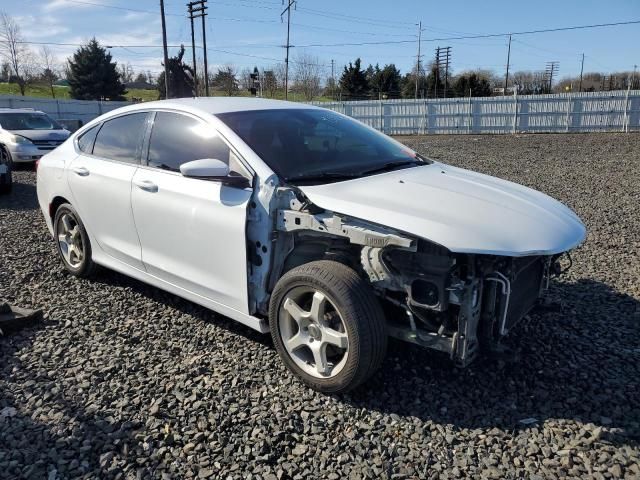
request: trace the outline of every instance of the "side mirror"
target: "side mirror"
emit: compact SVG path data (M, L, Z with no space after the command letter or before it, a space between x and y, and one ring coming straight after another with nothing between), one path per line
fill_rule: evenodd
M230 172L230 169L228 165L220 160L207 158L208 159L202 159L190 161L185 163L180 166L180 171L182 175L186 177L207 178L213 178L220 179L228 177Z
M218 180L223 184L239 188L246 188L251 186L251 182L245 177L230 170L228 165L220 160L207 158L203 159L195 160L185 163L180 166L180 171L183 176L188 177Z

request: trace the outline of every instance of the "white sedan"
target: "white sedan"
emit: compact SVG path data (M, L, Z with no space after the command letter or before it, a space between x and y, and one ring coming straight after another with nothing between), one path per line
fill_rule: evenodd
M583 241L586 228L569 208L541 193L519 185L429 160L398 142L350 118L328 110L296 103L248 98L197 98L144 103L117 109L90 122L39 162L37 189L39 202L65 268L76 277L91 276L96 265L108 267L219 312L259 331L271 333L275 347L288 368L311 387L324 392L344 392L364 382L384 362L388 336L447 353L459 365L468 365L482 349L494 349L510 329L533 307L553 274L559 273L559 257Z

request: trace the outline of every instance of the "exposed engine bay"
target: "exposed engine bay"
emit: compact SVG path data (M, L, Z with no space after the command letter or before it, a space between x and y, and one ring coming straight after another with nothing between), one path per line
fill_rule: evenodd
M492 349L533 308L547 286L551 275L559 273L558 258L562 255L516 257L455 253L440 245L389 228L320 209L305 198L298 189L286 187L275 187L270 216L275 222L272 233L270 255L262 255L259 249L254 251L253 246L256 242L250 235L259 229L248 227L249 253L250 295L256 315L264 315L268 305L269 293L283 273L301 264L318 259L331 259L347 264L369 282L385 311L389 336L447 353L458 365L467 366L482 349Z

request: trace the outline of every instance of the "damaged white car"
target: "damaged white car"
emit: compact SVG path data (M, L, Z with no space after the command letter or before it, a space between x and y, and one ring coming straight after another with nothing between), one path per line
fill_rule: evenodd
M536 303L552 275L559 272L559 257L585 239L585 227L570 209L542 193L512 183L429 160L387 136L338 113L301 104L249 98L200 98L144 103L115 110L89 123L39 162L37 189L39 202L66 269L76 276L89 276L97 263L174 293L265 333L270 331L277 350L287 367L311 387L324 392L346 391L367 380L383 362L389 335L445 354L461 365L467 365L483 350L492 349Z

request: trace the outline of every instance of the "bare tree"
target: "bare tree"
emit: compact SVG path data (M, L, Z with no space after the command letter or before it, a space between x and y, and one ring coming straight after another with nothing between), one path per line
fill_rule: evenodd
M135 73L130 63L125 64L120 64L119 66L119 70L121 81L126 84L132 82L134 79Z
M306 101L310 101L321 93L321 88L323 68L319 63L318 58L310 54L303 52L295 57L294 62L294 88L301 93Z
M285 83L285 68L286 68L284 63L278 63L272 68L277 86L277 90L282 90L284 93Z
M273 67L262 71L261 79L263 91L268 97L273 98L278 90L278 83L277 78L274 72L275 69Z
M241 90L248 91L253 85L253 80L250 75L253 73L253 69L246 67L239 73L239 82Z
M58 67L54 56L49 47L45 45L40 48L40 61L42 69L41 79L49 86L53 98L55 98L54 82L58 79Z
M24 96L27 85L32 79L34 68L32 54L24 42L20 27L12 17L4 12L0 14L0 55L9 63L12 75L19 87L21 95Z
M548 85L548 82L543 71L517 71L512 75L511 82L517 88L518 94L540 94L545 92Z

